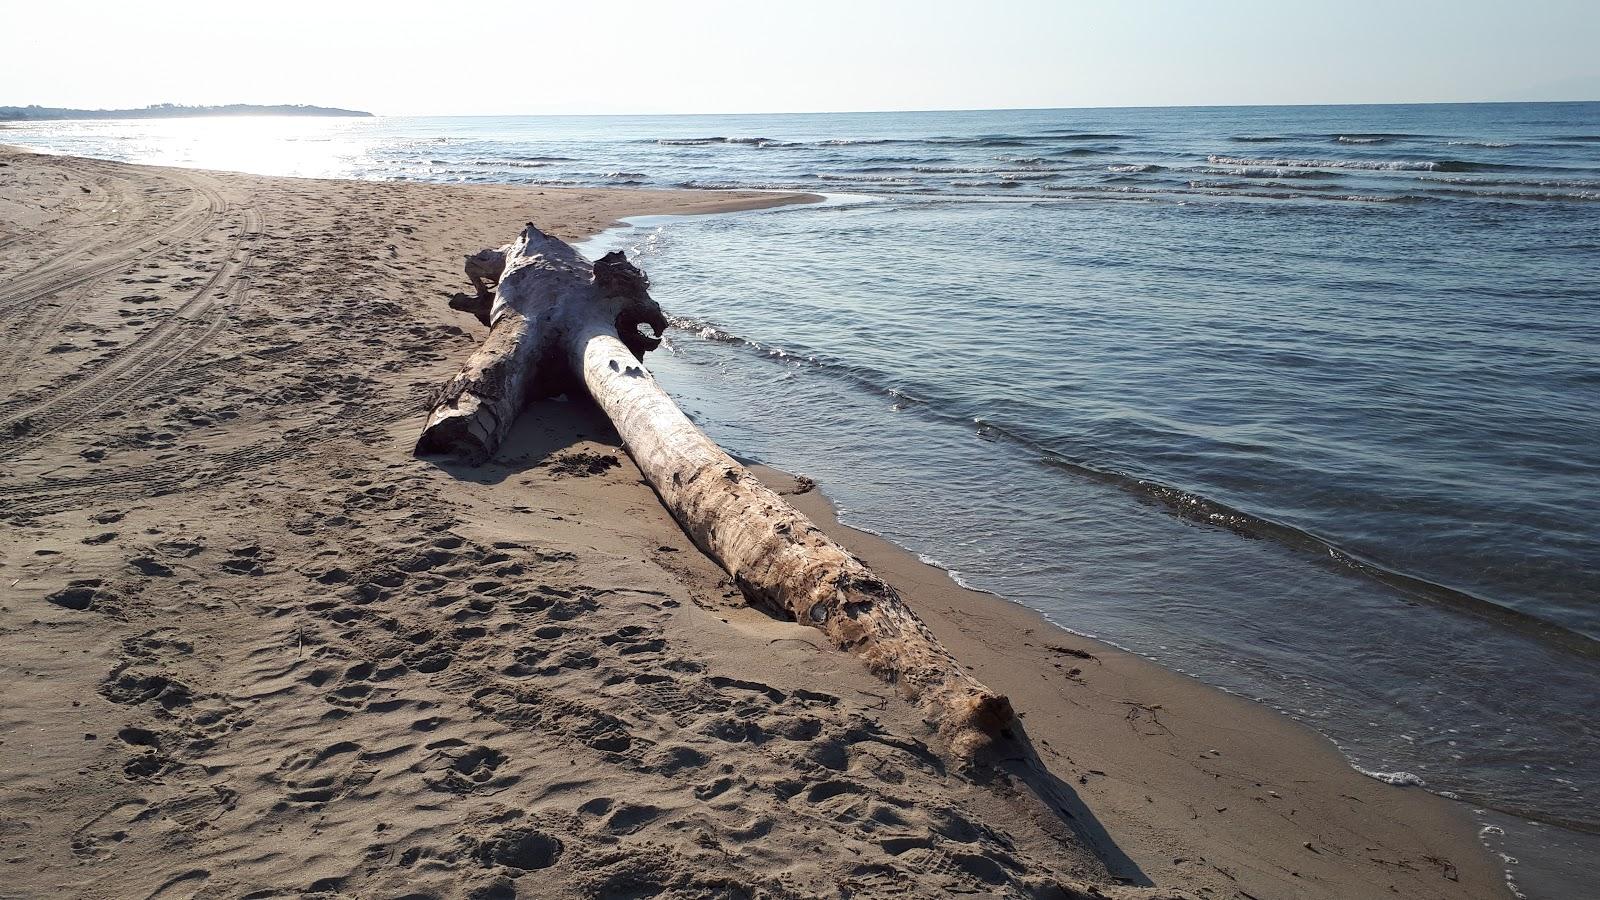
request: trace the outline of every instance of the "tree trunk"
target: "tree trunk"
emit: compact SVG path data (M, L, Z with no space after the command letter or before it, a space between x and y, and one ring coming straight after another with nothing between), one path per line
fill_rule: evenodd
M1010 702L969 676L895 591L711 441L682 412L642 364L643 353L660 342L638 332L638 323L649 323L660 334L666 322L646 291L645 277L617 252L590 266L572 247L529 226L510 250L496 303L491 336L446 388L419 441L418 454L441 452L474 464L491 455L529 394L584 387L611 420L641 471L694 543L729 573L751 601L823 631L836 646L862 656L873 671L923 708L960 754L969 754L1012 725Z
M522 244L466 256L466 272L478 291L477 303L469 308L452 299L451 307L473 312L492 329L487 340L475 351L459 373L433 394L434 405L414 451L420 456L447 456L475 466L492 457L523 407L535 394L546 330L537 322L539 310L536 292L526 291L508 301L504 293L491 299L484 281L502 280L507 256ZM494 272L486 267L497 261Z

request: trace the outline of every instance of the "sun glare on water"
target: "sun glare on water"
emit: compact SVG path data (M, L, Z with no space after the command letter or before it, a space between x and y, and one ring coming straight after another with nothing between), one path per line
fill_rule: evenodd
M353 138L349 121L292 117L243 117L180 119L143 123L123 123L132 142L150 142L164 164L267 174L312 177L344 176L364 153L363 143Z
M150 164L245 172L266 175L310 177L353 177L366 161L370 142L362 138L372 120L271 116L220 116L171 119L45 122L20 125L15 130L28 132L27 143L63 153L107 156ZM93 144L94 154L84 152Z

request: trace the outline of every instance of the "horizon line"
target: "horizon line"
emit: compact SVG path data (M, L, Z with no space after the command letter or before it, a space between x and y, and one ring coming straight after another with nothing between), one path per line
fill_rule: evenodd
M684 112L522 113L513 112L493 113L371 113L376 117L435 117L478 118L520 116L526 117L545 116L587 117L626 116L720 116L795 115L871 115L917 113L1014 112L1037 112L1140 109L1215 109L1392 106L1513 105L1600 103L1600 96L1589 99L1538 100L1445 100L1378 102L1282 103L1136 104L1089 106L1040 106L847 110L784 110L717 112Z
M1600 103L1600 97L1587 99L1533 100L1446 100L1359 102L1156 104L889 109L831 110L780 110L712 112L520 112L464 113L433 112L389 113L311 103L251 103L241 102L192 104L164 101L140 107L75 107L38 104L0 104L12 108L75 109L94 112L132 111L149 109L167 105L179 107L210 108L233 106L289 107L300 106L364 113L372 117L403 118L591 117L700 116L867 115L934 113L1029 112L1173 109L1345 108L1350 107L1393 106L1540 105Z
M1569 104L1573 102L1600 102L1598 97L1587 99L1425 99L1421 101L1351 102L1184 102L1180 104L1116 104L1112 106L978 106L955 109L951 107L926 107L922 109L846 109L774 110L730 112L472 112L465 114L446 112L372 112L377 117L396 120L405 117L433 117L437 119L492 119L509 115L565 115L569 117L604 117L608 115L891 115L909 112L1072 112L1103 109L1273 109L1329 106L1334 107L1361 106L1507 106L1511 104Z

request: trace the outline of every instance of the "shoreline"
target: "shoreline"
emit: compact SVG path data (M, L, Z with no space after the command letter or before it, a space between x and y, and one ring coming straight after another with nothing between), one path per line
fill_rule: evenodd
M986 683L1011 697L1035 742L1047 748L1052 765L1065 764L1087 800L1098 811L1116 810L1108 819L1113 830L1140 836L1136 844L1211 848L1191 857L1141 858L1158 884L1194 884L1195 870L1245 840L1254 842L1253 887L1238 868L1211 885L1220 890L1228 881L1264 896L1286 896L1307 888L1306 880L1351 877L1363 862L1372 867L1365 891L1388 891L1381 882L1393 863L1372 857L1360 861L1359 842L1399 840L1414 829L1432 833L1427 859L1450 861L1460 870L1460 857L1478 858L1481 877L1499 881L1488 850L1476 839L1477 824L1464 804L1409 786L1391 784L1359 772L1328 737L1261 703L1211 686L1130 651L1073 632L1020 603L956 583L950 573L885 538L840 522L824 485L795 495L793 476L759 463L754 470L829 534L916 600L918 612L950 650ZM1284 809L1314 816L1315 827L1261 838L1284 826ZM1170 815L1174 803L1198 815L1186 819ZM1334 850L1328 856L1307 851L1306 841ZM1354 842L1341 848L1331 836L1341 832ZM1132 746L1117 739L1124 728L1135 737ZM1336 871L1317 871L1331 863Z
M76 365L108 377L98 382L128 414L104 422L83 414L35 440L37 449L7 461L0 489L16 491L16 478L36 486L29 499L35 510L0 553L0 573L19 597L0 621L24 662L53 677L20 694L17 712L5 723L5 745L16 757L51 760L41 772L7 772L8 804L43 835L92 819L82 797L125 793L129 783L151 797L145 808L166 810L158 821L183 823L188 842L143 833L136 878L153 877L171 867L152 848L214 854L207 878L223 878L221 866L244 858L184 821L175 802L206 786L209 769L237 775L234 806L259 804L263 818L297 834L307 821L286 819L273 801L329 819L328 830L354 847L366 842L356 824L370 815L358 805L400 799L408 803L430 796L411 793L404 772L430 770L427 760L446 754L444 769L462 774L462 756L436 746L434 756L390 767L380 736L394 721L343 739L363 746L360 766L326 777L340 786L329 799L275 801L271 786L321 792L298 784L295 754L355 726L368 696L394 692L381 703L456 703L446 674L425 671L434 656L407 665L407 671L382 679L267 675L251 660L291 633L292 671L315 664L303 661L307 633L312 652L347 661L355 672L363 639L359 590L355 605L317 608L354 581L371 585L382 607L412 604L416 618L430 616L428 595L453 591L452 581L474 577L469 563L434 564L460 571L421 591L422 575L388 586L378 572L386 555L411 550L439 533L484 549L481 559L494 556L495 534L548 548L517 564L565 592L601 589L601 600L630 585L629 610L601 603L584 614L609 618L616 631L646 603L649 628L665 634L665 646L694 647L667 658L616 653L631 641L574 644L568 651L605 661L560 668L554 690L569 701L605 686L582 675L647 668L629 678L665 675L655 664L698 659L726 672L764 665L738 658L760 643L746 646L747 637L785 649L759 679L785 693L824 686L867 694L875 683L845 656L803 648L805 628L771 621L732 597L641 485L636 471L591 415L564 404L544 404L520 429L521 439L490 466L470 476L435 471L408 460L409 402L450 370L482 330L451 312L437 295L458 281L455 251L501 243L532 205L557 234L593 235L626 215L726 211L774 205L772 195L724 199L697 192L433 185L289 179L170 169L50 156L85 175L80 199L67 192L57 210L91 217L146 201L150 221L194 222L172 238L190 241L210 281L166 266L153 244L151 289L115 281L120 257L108 257L107 274L88 284L78 311L104 345L54 352L45 316L21 388L22 403L35 402ZM1406 896L1505 896L1507 891L1459 805L1417 790L1392 787L1357 774L1325 738L1259 704L1065 631L1021 605L959 586L891 542L838 525L819 493L799 494L796 504L901 588L930 626L967 665L997 689L1010 694L1035 742L1114 840L1160 886L1199 890L1203 896L1350 896L1396 888ZM160 322L190 319L215 330L190 359L205 366L236 366L236 375L260 390L265 415L200 381L133 367L143 364L118 348L148 349L142 303L126 304L130 296L153 295ZM552 777L550 749L523 743L534 739L517 730L486 732L481 718L458 720L450 740L480 745L531 766L519 781L499 785L499 763L484 772L481 758L464 773L462 800L506 793L522 798L512 806L540 810L557 800L548 793L522 796L530 785ZM230 470L224 479L195 467L185 478L158 484L165 493L104 489L98 470L142 472L184 466L186 453L236 461L253 443L309 434L315 439L293 453ZM213 700L230 730L214 736L184 705L134 701L142 725L117 724L135 710L99 681L110 670L161 669L152 675ZM198 615L202 610L248 635L252 629L276 629L247 648L244 659L183 636L218 626L175 622L164 611L175 607ZM268 740L227 709L254 707L288 728L263 771L232 745ZM959 800L976 808L989 803L943 775L913 775L903 788L918 806ZM484 643L483 666L504 664L514 647L494 635L520 635L522 619L483 609L454 622L494 621L498 630L465 640ZM384 347L382 336L356 339L368 323L345 308L349 284L376 285L375 310L404 344ZM131 852L106 839L75 856L86 896L110 895L101 863ZM101 716L91 743L70 727L53 701L63 684L82 684L85 704L94 708L71 716ZM576 858L578 847L603 846L641 830L653 840L669 840L669 815L634 830L591 836L585 824L561 832ZM207 215L198 205L154 208L154 180L174 179L215 194ZM50 212L20 214L0 194L0 241L25 240ZM305 402L364 390L367 412L357 408L325 422L307 416ZM780 804L764 827L771 836L742 851L758 857L795 847ZM915 731L906 709L887 704L850 707L884 728ZM696 803L675 793L684 777L663 775L655 808L705 815ZM581 453L620 457L588 477L567 475L553 464ZM75 590L74 582L98 579L86 610L32 602ZM352 353L370 354L371 384L330 380L322 374L348 368ZM310 701L344 712L306 734L294 711ZM229 282L207 299L230 313L212 323L192 300L193 285ZM200 233L233 213L277 206L306 218L242 215L232 226ZM304 527L318 544L295 537L297 506L336 509ZM213 830L249 836L232 806L208 821ZM269 881L308 863L293 853L254 874ZM83 639L99 649L89 655L92 672L57 652ZM83 449L98 459L63 452L92 424L103 433ZM412 836L448 828L437 813L409 813L420 820ZM698 825L715 839L726 841L737 827L725 820ZM51 247L5 261L29 272L15 261L48 267ZM457 865L444 849L450 840L431 842L421 858ZM672 724L656 720L651 740L662 747L677 736ZM76 481L93 490L62 505L55 493ZM882 863L906 878L919 877L917 859L895 869L895 856ZM476 643L439 651L473 664ZM193 555L169 557L163 547L180 543L202 545ZM182 421L169 416L171 397L196 409ZM451 840L488 841L479 822ZM118 179L144 181L137 191L114 197ZM1043 852L1036 838L1017 838L1023 856ZM773 728L801 719L783 711L770 711ZM254 523L255 545L237 531L233 520ZM140 775L142 760L163 759L154 776ZM338 518L378 529L352 535ZM37 860L21 883L43 884ZM203 571L197 562L239 542ZM597 772L619 762L597 750ZM429 511L435 501L452 510L448 521ZM309 863L317 871L338 869L337 859ZM394 486L422 494L407 506ZM172 341L139 359L160 361ZM747 796L741 809L759 809L758 791ZM53 734L21 737L24 725ZM162 578L178 578L175 600ZM62 809L53 812L39 801L50 796ZM695 753L706 754L704 741L691 741ZM24 863L7 852L7 868Z
M761 403L748 408L751 421L741 421L745 395L759 396L759 385L770 377L797 377L791 369L758 363L764 354L816 364L801 369L822 382L840 383L846 379L826 379L838 364L815 332L789 341L783 334L751 323L747 313L728 312L726 320L694 293L684 274L713 271L738 280L741 275L735 267L704 264L693 260L704 255L716 260L723 247L747 246L763 235L797 235L807 227L796 217L791 225L774 227L771 222L792 220L785 216L739 228L683 224L675 235L671 217L647 217L649 221L627 219L621 227L588 244L598 252L625 248L638 249L645 261L653 258L652 245L659 239L667 248L657 265L679 284L666 298L690 310L685 325L690 332L673 340L678 353L657 364L657 374L670 391L681 391L713 436L752 458L784 471L805 473L836 489L849 506L846 517L866 524L846 523L872 536L893 535L893 545L927 563L964 588L969 586L961 575L991 587L1020 582L990 555L960 556L962 535L995 537L970 516L960 520L968 527L956 534L948 527L927 524L938 512L927 504L934 490L924 494L919 485L892 470L873 472L878 440L869 440L863 447L841 448L838 455L849 462L840 463L829 454L829 435L813 434L791 446L765 436L782 433L784 417L822 415L848 429L854 420L840 413L846 408L857 415L869 435L883 422L866 409L883 392L898 401L898 394L884 387L882 376L868 384L860 406L841 400L837 411L815 403L779 414L760 414ZM1327 715L1328 710L1294 698L1292 690L1275 693L1273 685L1262 683L1239 685L1217 675L1229 673L1229 654L1182 659L1138 629L1114 628L1086 617L1076 624L1070 603L1049 604L1051 586L1032 584L1040 594L1018 593L1027 600L1010 600L1004 588L977 591L1023 607L1055 627L1128 652L1166 671L1258 706L1318 736L1354 773L1399 787L1426 792L1457 809L1494 865L1502 866L1508 889L1520 896L1551 897L1584 896L1598 837L1578 812L1565 816L1516 789L1518 773L1507 770L1500 781L1463 777L1448 764L1456 748L1456 727L1435 735L1437 745L1410 728L1379 727L1387 703L1378 702L1366 708L1350 707L1342 719ZM1542 733L1534 738L1510 721L1490 717L1487 723L1503 725L1506 735L1520 734L1504 743L1508 770L1535 760L1516 758L1514 746L1551 749ZM956 466L931 466L921 481L940 484L941 499L959 509L961 493L951 491L945 478L970 486ZM1519 767L1558 790L1562 784L1579 797L1581 789L1559 776L1562 770L1537 764ZM1362 674L1360 664L1352 671L1335 675L1332 686L1361 686L1385 670L1381 668ZM1484 718L1458 718L1438 727L1460 725L1462 751L1471 756L1473 731ZM1556 764L1582 769L1582 747L1558 743L1563 752L1552 755ZM889 427L885 454L896 454L914 430ZM1284 664L1262 667L1261 682L1295 672L1296 659L1283 659ZM916 513L895 508L893 485L906 490L920 502ZM1008 554L1011 563L1046 565L1052 559L1036 544L1027 545L1036 553L1026 561ZM1465 660L1475 649L1480 657L1494 644L1452 642ZM832 238L832 230L823 226L820 238L795 253L819 254L818 245ZM941 564L948 552L961 560L959 573ZM1390 695L1399 709L1411 699L1403 690ZM1382 654L1352 655L1346 662L1375 661ZM1444 712L1452 708L1444 703L1429 705L1423 696L1424 709ZM1387 754L1379 744L1385 737L1400 749ZM779 283L772 288L775 296L795 296ZM1398 601L1412 607L1420 599L1403 593ZM1389 638L1391 648L1404 651L1407 641ZM1174 601L1183 602L1184 587L1172 587ZM1185 567L1164 566L1168 580ZM825 395L837 400L850 390L832 390ZM825 393L815 387L798 389L802 395ZM1377 645L1385 639L1381 631L1371 634ZM1158 550L1164 545L1146 542L1142 547ZM710 329L697 337L692 333L704 325ZM1558 640L1549 647L1572 649ZM855 466L864 474L858 485ZM1499 659L1516 659L1514 655L1499 654ZM939 559L923 558L921 550ZM1275 646L1269 634L1266 646ZM1478 618L1462 612L1463 619ZM858 346L854 358L862 359Z
M1051 628L1141 660L1166 672L1259 707L1323 739L1351 771L1391 786L1420 789L1465 812L1486 851L1508 860L1513 852L1522 858L1508 863L1507 878L1516 890L1518 872L1526 872L1536 885L1571 884L1576 875L1553 866L1546 870L1530 859L1539 843L1549 841L1549 836L1539 834L1552 829L1579 841L1591 832L1569 820L1496 806L1489 802L1465 799L1422 780L1399 764L1363 763L1334 734L1295 716L1292 710L1251 694L1211 682L1203 672L1174 667L1158 655L1140 651L1105 636L1077 630L1022 601L1010 599L1004 593L969 584L961 573L875 530L870 526L841 520L828 499L825 518L847 534L861 534L895 548L918 563L942 573L960 591L991 597L1008 605L1020 607ZM579 246L592 255L637 243L626 239L630 233L671 226L676 221L688 220L670 215L631 216ZM1341 563L1352 567L1352 575L1394 588L1408 599L1440 602L1425 591L1407 592L1392 582L1421 580L1367 563L1350 552L1340 550ZM1587 640L1543 619L1530 619L1533 624L1511 624L1515 628L1554 645L1585 655L1593 651L1587 646L1574 646L1572 641ZM1528 615L1495 605L1502 615L1494 616L1470 607L1457 612L1498 622ZM794 466L758 457L755 462L785 478L786 471L807 471L802 463ZM872 202L881 199L864 195L823 193L826 203ZM1521 832L1517 840L1490 840L1489 835L1503 835L1508 828ZM1027 449L1049 454L1049 450L1010 436ZM1486 601L1462 594L1476 604L1493 605ZM674 374L691 372L692 367L676 369ZM1438 586L1437 591L1449 593L1451 589Z

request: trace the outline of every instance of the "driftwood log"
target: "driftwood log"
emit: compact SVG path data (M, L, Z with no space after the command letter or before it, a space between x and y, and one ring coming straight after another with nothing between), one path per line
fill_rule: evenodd
M419 456L438 455L475 466L493 454L526 402L537 397L585 390L611 420L642 473L695 544L727 571L751 601L820 630L838 647L860 655L873 672L918 704L962 756L970 754L1007 730L1014 720L1009 702L967 674L897 592L715 444L688 419L642 364L643 353L658 346L667 321L648 293L645 277L621 253L611 253L592 265L569 245L529 225L506 252L488 338L440 393L416 448ZM641 334L639 325L649 325L656 335Z
M483 249L472 255L466 256L464 270L475 289L479 298L492 300L490 288L497 286L504 272L511 244L497 249Z
M494 295L492 289L497 286L505 267L507 254L511 248L511 244L495 249L485 249L465 257L464 271L475 290L473 295L458 293L452 296L449 303L451 308L472 313L486 326L490 324L490 316Z

